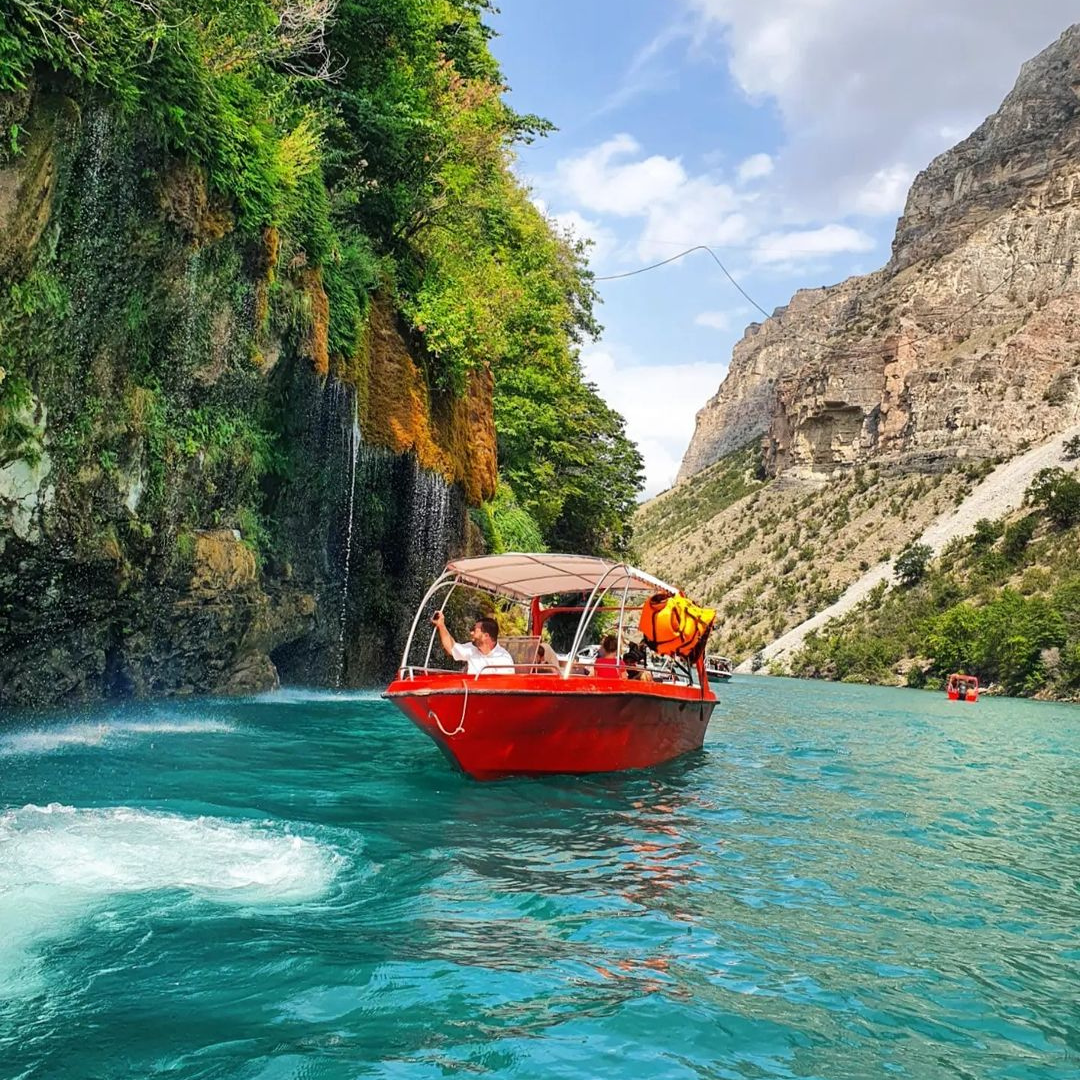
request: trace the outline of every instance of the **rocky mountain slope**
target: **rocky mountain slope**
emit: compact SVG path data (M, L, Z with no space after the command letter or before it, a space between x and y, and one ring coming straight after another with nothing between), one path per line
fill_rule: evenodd
M701 411L675 487L643 507L638 516L639 553L645 566L720 608L716 647L742 659L828 606L873 566L896 554L941 515L960 503L995 464L1080 424L1080 25L1022 68L1015 87L996 114L916 177L897 229L890 262L878 272L827 288L801 291L764 323L752 325L735 348L726 381Z
M1026 494L1040 472L1047 469L1070 470L1075 467L1070 449L1073 441L1080 437L1080 428L1074 428L1028 452L1020 454L996 469L954 510L941 515L914 542L925 546L928 556L940 556L945 549L956 546L976 532L980 522L998 522L1013 516L1024 507ZM802 649L809 634L820 631L832 620L840 618L871 597L875 589L887 588L895 582L895 567L889 562L882 562L849 586L837 601L805 622L798 625L761 650L759 671L789 671L792 657ZM740 666L740 671L747 674L754 669L748 660Z
M727 379L701 412L678 478L686 480L753 438L762 437L769 475L822 475L868 461L917 469L954 459L1012 453L1067 428L1080 419L1080 267L1076 257L1080 231L1080 26L1075 26L1026 66L1000 109L963 142L934 161L914 180L888 263L881 271L824 289L802 291L764 323L752 325L735 348Z

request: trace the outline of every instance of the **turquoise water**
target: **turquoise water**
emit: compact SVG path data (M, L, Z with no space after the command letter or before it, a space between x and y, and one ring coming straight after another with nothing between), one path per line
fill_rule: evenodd
M370 1077L870 1077L1073 1078L1080 1076L1080 814L1080 708L988 699L972 707L924 693L738 677L726 685L703 752L658 770L604 777L474 783L454 773L431 743L375 695L284 692L255 700L142 704L55 716L6 716L0 727L0 1079L229 1078L276 1080Z

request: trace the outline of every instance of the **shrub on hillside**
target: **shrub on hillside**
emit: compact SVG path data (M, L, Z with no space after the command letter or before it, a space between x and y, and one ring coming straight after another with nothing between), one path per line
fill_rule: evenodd
M982 518L976 522L971 537L971 545L974 550L981 551L993 545L1003 532L999 523L992 522L988 519Z
M1015 563L1020 559L1034 535L1038 521L1037 514L1029 514L1005 528L1002 550L1005 558Z
M895 575L900 584L906 587L910 587L918 583L925 575L933 551L927 544L912 544L907 547L898 555L894 567Z
M1026 493L1027 500L1032 504L1043 508L1053 523L1062 528L1070 527L1080 521L1080 482L1071 474L1060 468L1048 468L1040 471L1033 480Z

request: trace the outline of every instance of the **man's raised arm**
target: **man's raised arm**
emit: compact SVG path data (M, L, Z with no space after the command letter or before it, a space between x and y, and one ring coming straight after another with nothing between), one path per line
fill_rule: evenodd
M440 610L435 612L432 618L432 623L437 629L441 644L448 655L452 655L453 649L457 643L450 633L445 624L444 613Z

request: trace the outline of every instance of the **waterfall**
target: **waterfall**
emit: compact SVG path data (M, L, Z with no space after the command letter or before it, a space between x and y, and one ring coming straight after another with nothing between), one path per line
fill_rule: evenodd
M356 391L332 377L320 385L305 423L305 447L286 515L294 524L297 581L308 580L316 601L317 622L306 635L273 654L283 678L336 688L386 679L397 666L418 601L461 542L465 525L464 493L437 473L421 468L413 452L400 453L365 442L358 420Z
M191 366L196 366L196 351L203 343L199 325L200 308L199 299L200 280L203 268L202 249L195 249L188 256L184 274L183 299L183 309L181 319L181 333L182 337L181 354L185 363Z
M346 652L345 638L347 625L347 607L349 591L354 520L357 462L361 439L361 433L357 417L355 389L348 396L349 410L352 420L346 431L347 448L346 452L349 462L349 476L347 502L341 598L339 614L338 654L335 678L335 687L340 688L344 672Z
M70 208L65 210L70 246L66 256L69 263L67 272L72 304L68 347L82 365L89 366L102 335L103 315L125 299L130 287L130 266L125 266L124 257L128 251L130 226L137 189L132 156L121 131L106 108L88 108L82 125L72 179L73 195Z
M414 465L413 489L409 516L408 545L409 577L418 583L421 593L442 570L448 557L450 547L451 489L443 477L436 473Z

